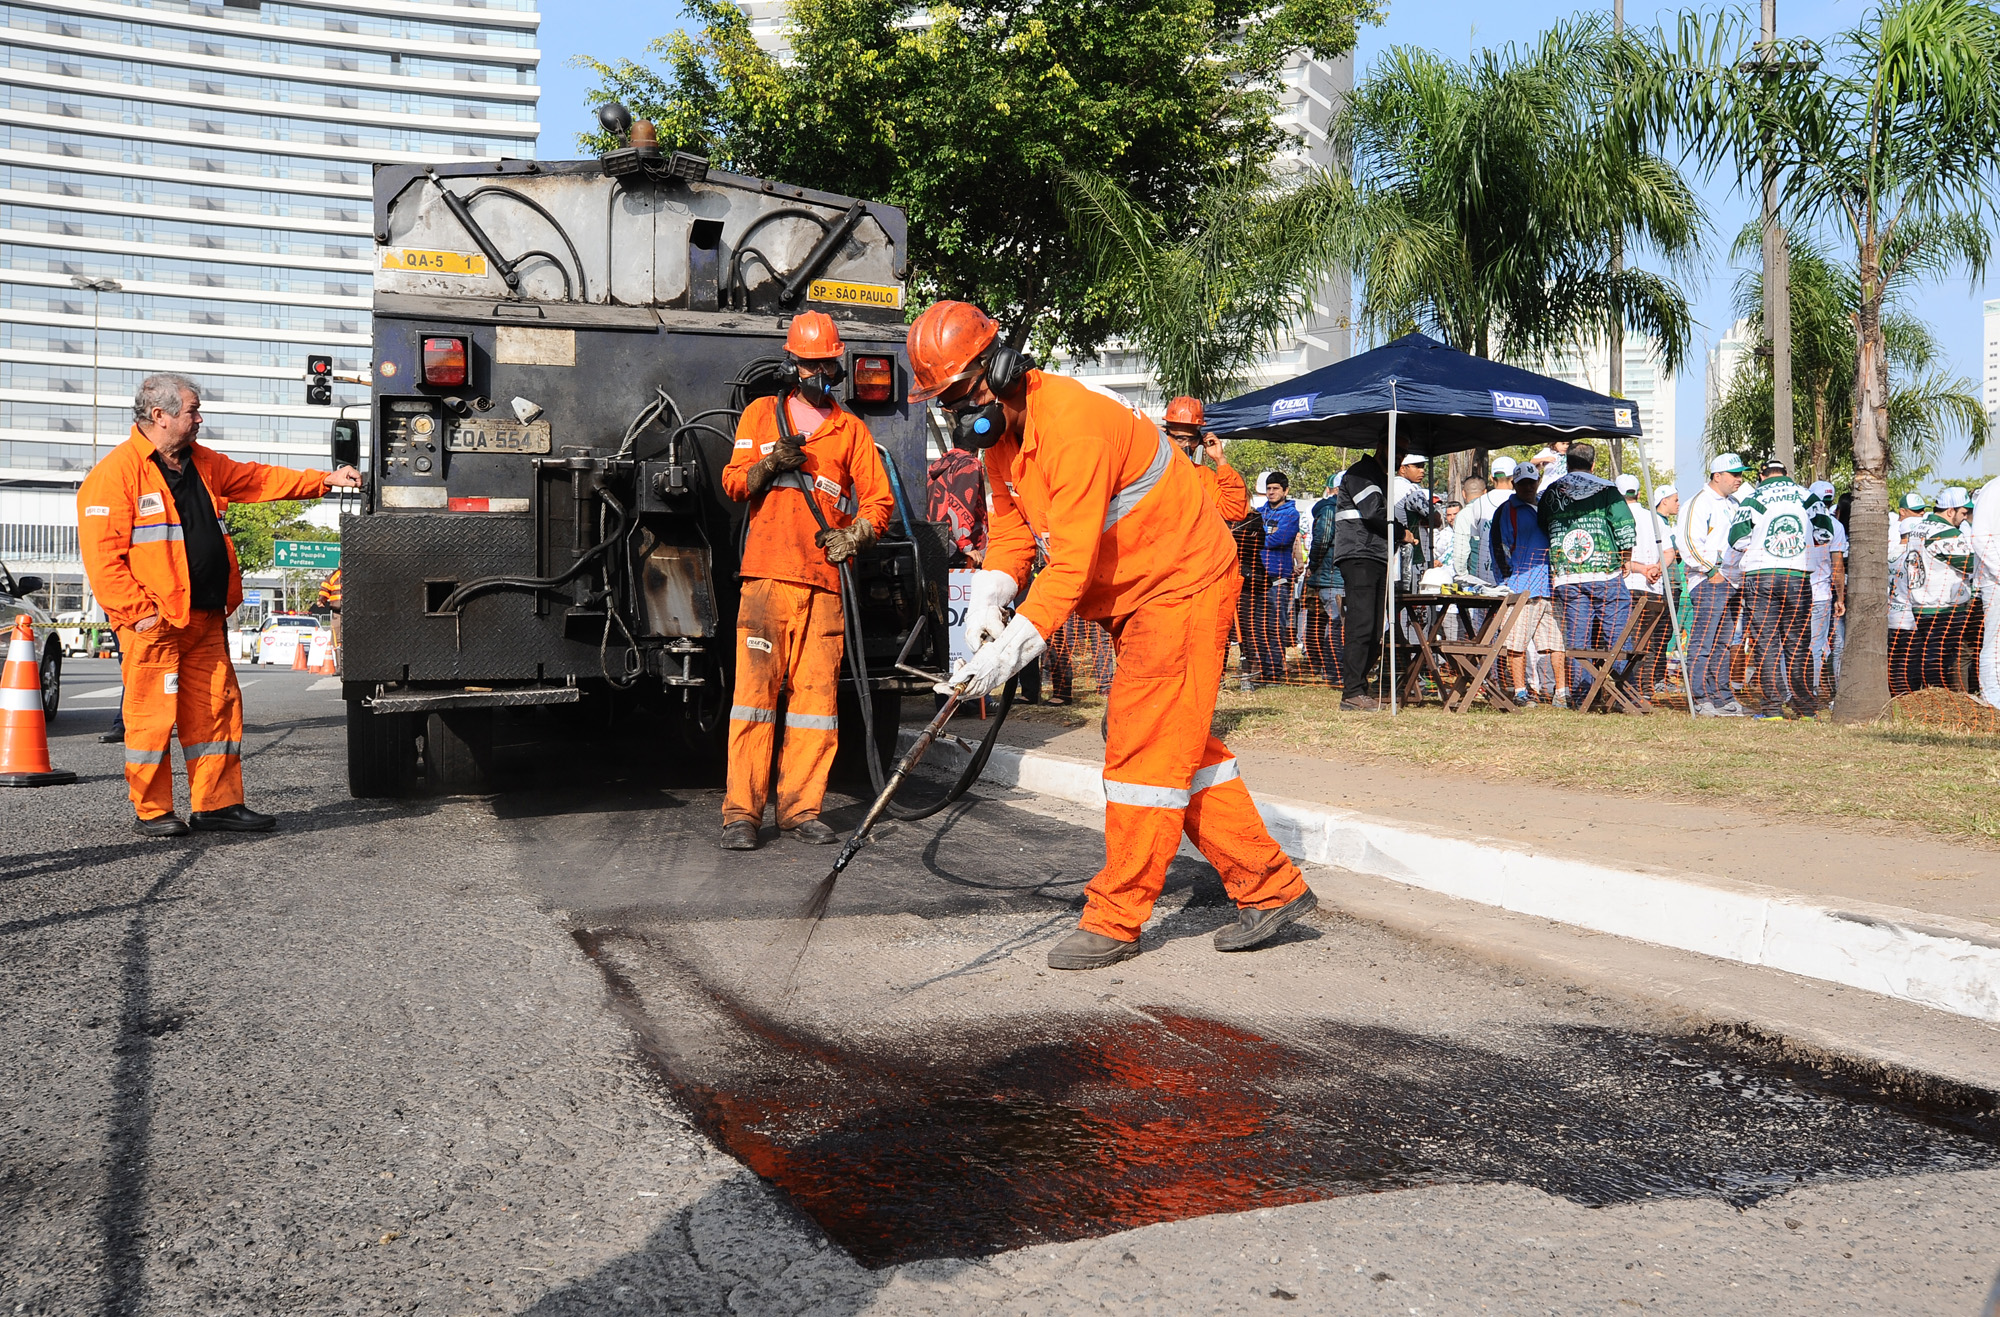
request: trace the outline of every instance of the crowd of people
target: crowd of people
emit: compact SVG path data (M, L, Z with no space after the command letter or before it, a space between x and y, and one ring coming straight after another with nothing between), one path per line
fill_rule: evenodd
M1601 652L1643 635L1644 645L1616 666L1617 681L1650 700L1668 699L1701 717L1812 718L1828 706L1844 665L1851 499L1828 481L1802 483L1776 460L1751 471L1735 453L1711 459L1703 486L1686 499L1669 483L1645 492L1636 474L1598 475L1605 455L1589 442L1556 441L1525 460L1502 455L1455 490L1438 490L1426 455L1398 453L1393 476L1371 452L1326 480L1324 490L1301 498L1285 471L1265 471L1248 483L1227 463L1220 439L1203 431L1201 403L1182 397L1169 405L1165 429L1201 474L1238 547L1237 685L1324 683L1341 689L1343 709L1370 709L1380 702L1386 587L1394 537L1398 593L1444 590L1525 594L1502 639L1501 681L1514 703L1575 707L1594 676L1576 652ZM1945 687L2000 706L2000 480L1977 491L1949 486L1932 502L1913 492L1901 499L1889 536L1891 693ZM1068 700L1080 671L1107 685L1111 652L1075 623L1044 658L1054 699ZM948 454L932 472L962 481L977 474ZM1654 609L1653 625L1627 627L1636 609Z

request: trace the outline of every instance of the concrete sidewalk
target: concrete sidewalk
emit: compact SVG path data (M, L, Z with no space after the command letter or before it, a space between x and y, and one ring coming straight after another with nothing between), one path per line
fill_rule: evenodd
M1248 741L1237 745L1240 767L1277 839L1295 857L1597 932L1834 982L1987 1022L2000 1022L2000 852L1889 831L1841 830L1709 807L1408 770L1375 762L1340 762L1265 750ZM986 774L987 780L1082 804L1101 804L1101 739L1096 726L1067 730L1027 722L1010 724Z

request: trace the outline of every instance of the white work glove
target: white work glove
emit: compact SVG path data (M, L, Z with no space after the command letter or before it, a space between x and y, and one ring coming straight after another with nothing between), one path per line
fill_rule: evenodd
M993 640L981 646L969 660L962 661L947 680L933 688L940 694L958 693L967 698L975 698L994 692L1046 650L1046 642L1032 622L1018 613Z
M975 650L997 639L1006 627L1005 609L1011 607L1020 590L1011 574L993 570L976 571L970 581L965 627L967 640Z

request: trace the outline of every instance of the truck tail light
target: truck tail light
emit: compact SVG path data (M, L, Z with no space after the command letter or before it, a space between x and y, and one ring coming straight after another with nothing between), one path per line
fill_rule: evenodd
M887 402L893 397L894 373L894 359L886 356L856 356L854 367L854 395L857 401L874 402Z
M467 382L467 357L465 340L457 337L428 337L423 340L422 351L423 379L428 386L464 386Z

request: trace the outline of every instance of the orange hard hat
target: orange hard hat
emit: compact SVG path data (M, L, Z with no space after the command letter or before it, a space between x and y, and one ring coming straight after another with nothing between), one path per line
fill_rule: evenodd
M1180 396L1171 400L1166 408L1164 423L1169 426L1181 425L1198 427L1204 423L1204 408L1201 400L1188 396Z
M910 326L907 335L908 355L913 377L910 403L929 401L970 374L981 355L998 338L998 324L977 307L958 301L940 301L927 308Z
M829 315L817 311L806 311L791 319L785 343L786 350L797 358L813 360L834 358L843 356L845 349L836 324Z

